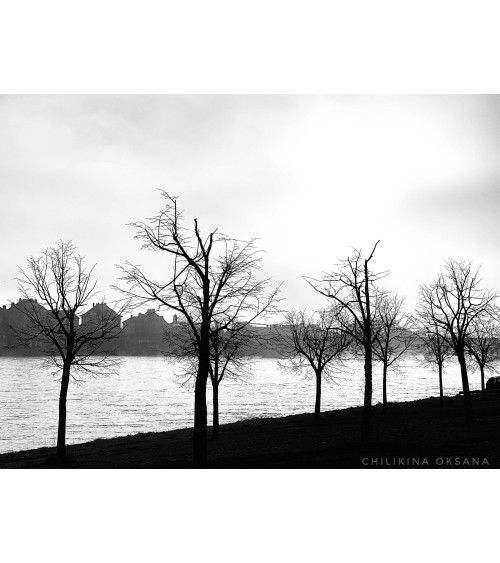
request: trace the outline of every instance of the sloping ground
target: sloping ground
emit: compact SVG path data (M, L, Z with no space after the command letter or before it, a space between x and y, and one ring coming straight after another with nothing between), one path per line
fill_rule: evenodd
M361 407L322 413L321 425L312 426L312 414L295 415L282 418L249 420L221 426L219 439L208 441L209 468L403 468L500 467L500 397L493 395L483 400L477 395L473 401L475 421L471 426L464 425L462 397L445 398L445 405L441 407L437 398L431 398L419 401L389 404L389 412L383 414L381 405L373 406L372 423L372 439L370 444L360 444ZM159 433L150 433L91 442L67 447L71 462L64 466L68 468L187 468L191 466L192 442L192 428ZM57 467L49 458L55 453L53 449L44 448L0 455L0 468L36 468Z

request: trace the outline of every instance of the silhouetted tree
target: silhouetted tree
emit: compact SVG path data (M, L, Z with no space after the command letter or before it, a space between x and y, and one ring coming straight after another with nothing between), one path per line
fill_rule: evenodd
M314 413L314 424L318 424L320 419L322 382L323 378L333 380L335 369L342 362L351 343L351 338L342 328L342 324L345 324L345 319L339 320L339 307L322 310L311 316L306 316L304 311L290 311L285 316L285 327L279 333L277 339L284 354L280 362L282 369L296 373L308 378L312 369L316 383L316 393Z
M423 366L437 367L438 371L440 398L440 405L444 405L443 378L443 372L447 362L453 355L453 350L448 343L439 332L439 328L435 326L426 326L422 332L422 349L423 357L419 363Z
M363 353L364 363L365 387L361 435L362 441L369 441L370 437L371 404L372 398L373 347L376 341L378 328L374 323L378 301L379 292L375 286L376 282L387 275L387 271L376 273L370 271L369 264L373 257L379 241L378 240L367 259L363 259L361 250L354 249L352 256L340 262L332 273L325 274L321 280L306 279L318 293L329 298L348 314L349 321L341 328L353 338Z
M259 338L252 333L246 323L235 322L232 327L221 331L210 331L210 364L209 375L212 387L213 415L212 438L216 439L219 435L219 387L223 380L246 381L253 373L253 359L249 354L261 343ZM198 354L196 337L188 330L171 332L168 336L169 352L164 354L167 360L177 363L181 361L181 366L176 376L181 386L190 388L195 385L199 353Z
M136 237L143 242L143 248L163 252L172 258L171 271L164 281L160 282L147 275L139 266L127 262L121 269L129 289L121 290L139 306L154 301L183 315L194 338L198 361L195 384L193 462L195 467L205 467L207 460L207 417L206 388L211 368L211 338L213 334L229 329L236 319L243 317L248 324L260 316L272 312L276 299L277 289L266 295L265 290L268 280L257 281L254 276L261 260L261 252L256 249L254 239L244 242L219 234L215 229L203 238L195 218L192 238L186 235L181 214L177 208L177 198L162 191L166 206L154 217L143 222L132 223L136 230Z
M373 349L374 355L380 362L383 368L383 410L388 411L387 390L387 373L390 368L397 370L402 358L411 346L415 339L414 333L412 331L412 320L404 313L404 299L395 294L381 294L379 298L378 314L375 323L380 328L376 333L376 337Z
M469 338L467 342L467 349L469 354L475 361L480 370L482 396L484 399L486 393L485 384L485 371L497 372L500 359L500 328L498 324L498 311L496 307L490 316L476 319L472 324Z
M229 328L222 332L217 330L211 334L211 357L210 378L212 386L213 400L213 437L217 438L219 434L219 386L223 379L229 380L245 380L251 376L252 372L253 363L250 357L245 354L244 350L248 351L251 340L250 334L243 329Z
M57 246L49 248L38 257L29 257L25 269L20 268L19 289L23 297L22 309L27 321L22 327L15 328L18 347L35 341L42 344L50 362L62 372L59 402L59 412L57 442L57 457L63 461L66 456L66 406L69 383L79 373L89 373L95 375L101 373L108 373L117 366L118 360L109 355L110 351L104 350L104 343L115 338L120 330L120 316L110 309L101 307L98 314L93 315L90 322L79 324L79 315L96 295L96 281L93 275L94 267L87 269L82 256L78 255L72 242L59 242Z
M422 283L419 294L419 315L421 319L425 319L429 325L437 327L440 334L454 351L460 366L464 403L465 423L472 423L473 419L472 405L468 377L466 355L474 324L489 316L498 293L490 290L480 290L480 268L474 269L471 261L449 259L445 263L443 272L439 273L434 282L428 286Z

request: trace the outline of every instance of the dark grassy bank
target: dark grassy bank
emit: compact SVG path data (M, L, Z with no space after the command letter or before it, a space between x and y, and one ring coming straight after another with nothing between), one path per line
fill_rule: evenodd
M475 421L471 427L464 424L462 397L445 398L445 404L441 407L437 398L390 404L389 412L383 414L381 405L373 406L372 443L360 444L361 407L322 413L321 425L312 426L312 413L271 419L257 419L222 425L219 440L208 440L209 468L293 468L444 467L500 467L500 397L493 395L483 400L478 395L473 398ZM74 468L187 468L191 466L191 428L159 433L150 433L96 441L67 447L71 462L63 467ZM43 448L0 455L0 468L38 468L57 467L49 457L55 453L55 449Z

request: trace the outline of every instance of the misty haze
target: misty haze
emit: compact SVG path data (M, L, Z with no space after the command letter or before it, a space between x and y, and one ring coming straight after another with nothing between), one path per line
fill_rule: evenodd
M500 96L172 96L4 96L0 96L0 179L2 186L0 288L0 467L173 468L437 468L500 467L500 268L497 256L499 202Z

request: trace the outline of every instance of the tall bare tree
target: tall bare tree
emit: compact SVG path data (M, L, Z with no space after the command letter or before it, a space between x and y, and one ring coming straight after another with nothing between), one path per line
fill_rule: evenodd
M377 241L368 257L363 259L361 250L354 249L352 255L338 264L333 272L325 274L321 280L305 279L317 292L327 297L340 306L341 310L346 312L349 322L344 325L342 330L351 336L363 353L364 361L365 386L361 434L362 441L368 442L370 438L371 407L373 387L372 379L373 367L373 347L376 341L378 328L374 322L380 294L375 285L377 281L386 276L388 272L371 272L369 264L373 257L379 241Z
M101 307L99 314L92 316L91 322L79 324L79 316L96 295L97 281L93 274L95 266L87 269L84 264L84 258L77 253L74 244L60 241L56 246L48 248L38 257L30 257L25 268L20 268L19 289L23 298L23 311L27 322L21 327L16 328L17 345L21 346L35 341L42 344L49 360L61 373L57 443L57 457L61 460L66 459L66 424L67 414L66 407L69 384L80 373L100 374L112 371L118 364L117 358L110 355L110 350L105 350L104 344L117 337L120 331L120 316L110 309Z
M388 411L387 390L387 375L389 368L397 370L402 359L411 346L415 339L414 333L411 329L413 324L411 319L404 313L404 299L395 294L381 294L378 309L378 313L375 323L380 328L376 332L376 337L373 349L375 358L382 364L383 372L383 411Z
M322 380L326 379L333 380L336 367L341 364L351 344L351 338L342 328L342 324L345 324L345 319L339 320L339 307L322 310L311 316L307 316L304 311L290 311L285 316L285 330L280 330L276 339L283 354L280 363L282 369L293 372L308 378L312 370L316 384L316 392L314 414L314 425L320 422L321 406Z
M480 289L480 268L474 268L471 261L450 259L445 262L444 271L438 274L434 282L430 285L421 284L419 295L419 315L421 319L425 319L429 325L437 327L439 333L453 350L460 366L464 403L464 412L466 424L470 424L473 420L472 404L469 385L466 355L474 324L491 314L491 310L498 295L496 291Z
M266 294L267 280L258 281L254 276L263 255L256 248L254 239L244 242L219 234L216 229L203 236L195 218L192 237L188 236L184 227L182 214L177 207L177 198L162 190L165 206L157 215L143 222L133 223L137 238L142 241L144 249L161 252L171 258L171 270L164 281L157 281L145 273L141 267L128 262L120 268L123 274L122 279L129 288L121 290L139 306L154 301L182 315L187 322L194 338L198 361L195 385L193 463L195 467L205 467L207 462L207 416L206 389L211 367L210 351L213 334L229 329L237 318L243 318L247 324L273 311L278 289L273 290Z
M472 325L467 345L468 352L475 361L480 370L482 398L484 398L486 393L485 382L485 373L488 371L497 372L500 361L500 327L498 323L498 310L496 307L490 316L477 319Z

